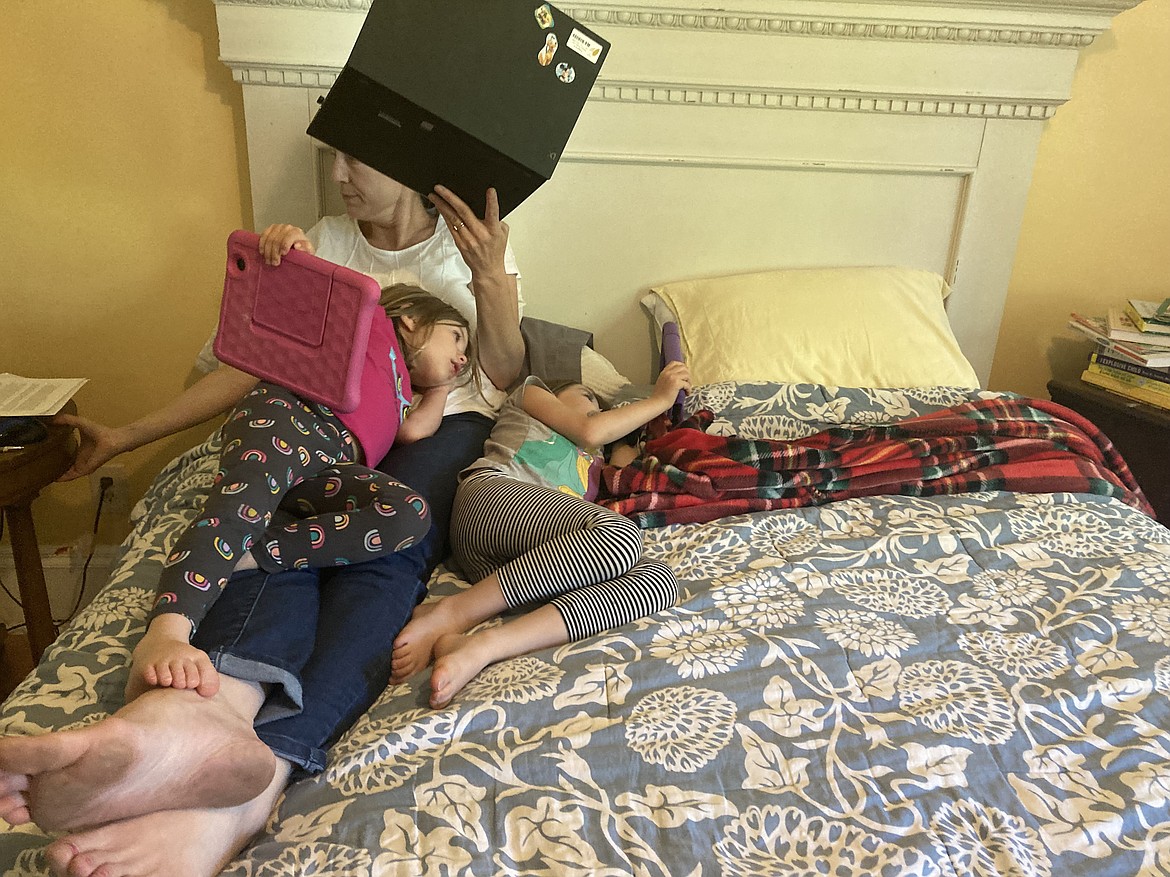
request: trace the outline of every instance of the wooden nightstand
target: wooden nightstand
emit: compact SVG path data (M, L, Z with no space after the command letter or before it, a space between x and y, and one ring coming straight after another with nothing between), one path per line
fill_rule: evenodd
M1110 438L1125 460L1158 516L1158 520L1170 527L1170 412L1117 395L1077 379L1050 381L1047 386L1052 400L1076 411L1094 423Z
M13 552L20 595L34 664L38 661L42 652L56 637L31 510L31 504L41 491L69 468L78 452L74 429L50 425L48 438L20 449L0 452L0 512L4 515ZM76 409L71 401L64 410L72 412Z

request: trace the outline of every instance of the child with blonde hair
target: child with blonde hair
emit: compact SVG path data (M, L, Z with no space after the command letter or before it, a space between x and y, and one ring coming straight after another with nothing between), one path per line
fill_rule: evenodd
M642 533L634 523L590 501L597 496L600 467L606 462L599 449L618 440L672 407L680 390L691 386L687 366L677 361L663 369L649 398L603 411L595 394L578 382L552 389L531 377L508 399L485 447L483 457L462 472L452 514L451 537L455 559L472 585L469 589L417 607L393 645L392 681L403 681L433 660L430 704L437 708L447 703L472 678L490 663L582 638L673 606L677 599L677 579L664 564L642 558ZM505 611L538 604L536 608L502 625L464 635L472 627ZM620 444L608 462L625 466L637 452Z
M219 687L210 656L190 643L190 637L235 571L259 568L272 573L295 568L333 566L363 561L408 547L428 533L430 517L426 501L410 487L364 464L379 462L394 443L411 443L436 432L450 388L468 372L472 355L469 322L459 311L418 287L400 284L384 289L371 331L362 374L360 403L353 412L339 413L270 382L261 382L233 409L224 426L220 468L200 516L181 536L165 562L147 632L134 650L127 699L150 687L187 688L209 696Z

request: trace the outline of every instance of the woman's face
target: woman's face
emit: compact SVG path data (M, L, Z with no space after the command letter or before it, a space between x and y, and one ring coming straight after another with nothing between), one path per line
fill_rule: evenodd
M435 324L429 338L420 348L414 342L415 337L421 338L423 330L406 327L406 318L404 318L405 341L417 350L409 370L412 384L421 387L433 387L452 383L464 369L468 361L466 353L469 337L467 328L453 322L439 322Z
M419 198L416 193L389 177L341 152L335 152L332 170L332 179L338 186L349 216L358 221L377 222L390 219L404 198Z

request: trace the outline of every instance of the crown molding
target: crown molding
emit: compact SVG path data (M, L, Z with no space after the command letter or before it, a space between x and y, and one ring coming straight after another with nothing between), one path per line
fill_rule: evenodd
M973 98L930 94L894 94L851 92L846 94L808 89L761 88L724 85L602 80L590 91L589 100L612 103L775 109L796 109L935 116L951 116L1041 121L1052 117L1065 99L1019 101L1005 98ZM328 89L336 79L339 70L315 67L250 64L232 67L234 80L244 85L314 88Z
M726 11L646 10L635 7L590 7L568 7L567 13L582 23L593 26L614 26L719 33L743 33L767 36L793 36L925 42L967 43L1065 48L1079 48L1089 45L1100 31L1101 27L1070 27L1033 25L1023 27L990 21L959 25L952 22L887 17L790 14L731 13Z
M964 43L1079 49L1088 45L1108 25L1108 18L1136 5L1141 0L1066 0L1058 5L1042 0L980 0L934 0L927 9L888 0L838 1L821 5L820 10L780 11L749 9L738 11L698 6L659 6L648 3L580 3L564 7L567 14L587 25L705 32L879 40ZM365 14L371 0L215 0L215 5ZM948 16L940 10L962 11L963 15ZM1013 19L1032 16L1037 20L1022 23ZM1074 23L1061 19L1091 17Z
M327 68L299 65L253 63L231 64L233 80L243 85L253 85L287 87L318 88L328 89L335 82L341 68Z
M607 80L597 82L589 96L590 101L625 103L687 105L710 107L825 110L870 113L1010 119L1037 121L1051 118L1066 99L1060 98L1022 101L1008 98L976 98L929 94L894 94L851 91L847 93L802 89L725 86L674 83L622 82Z

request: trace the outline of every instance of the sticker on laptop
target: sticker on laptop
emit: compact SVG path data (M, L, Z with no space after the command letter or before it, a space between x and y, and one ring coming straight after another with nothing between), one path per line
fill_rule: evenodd
M575 75L575 71L573 67L566 63L562 62L557 65L555 69L556 74L560 81L567 84L573 82Z
M553 27L554 21L549 4L545 3L534 9L534 14L537 22L542 29L547 29Z
M555 34L549 33L546 37L546 42L544 46L538 54L538 61L541 66L548 66L551 62L558 48L558 41Z
M596 64L602 51L602 45L574 27L567 41L567 46L571 49L584 57L592 63Z

